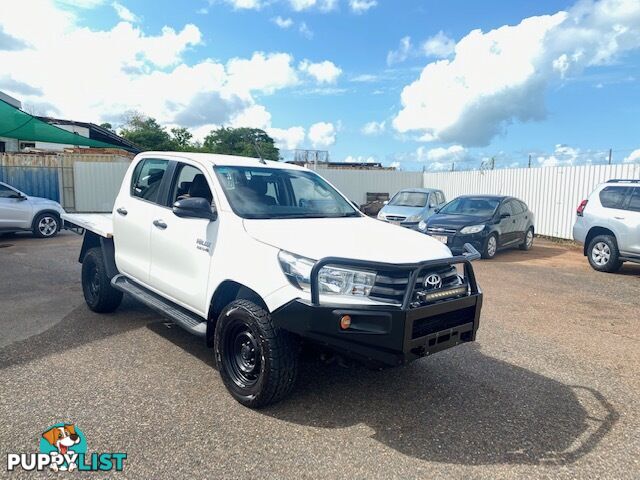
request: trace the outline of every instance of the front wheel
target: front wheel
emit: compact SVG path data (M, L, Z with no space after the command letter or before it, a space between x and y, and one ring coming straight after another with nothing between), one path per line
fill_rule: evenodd
M59 231L61 227L61 221L60 217L52 213L41 213L35 219L33 225L33 235L40 238L49 238L55 236Z
M615 237L608 235L598 235L592 239L588 246L587 253L588 259L591 266L598 271L611 273L615 272L621 268L623 262L619 260L619 252Z
M481 255L483 259L493 259L497 252L498 242L498 238L496 233L492 233L487 239L483 250Z
M273 326L269 312L249 300L237 300L230 303L221 313L216 323L214 345L216 360L221 377L227 389L238 402L250 408L259 408L277 402L289 394L293 388L297 374L298 360L298 341L294 335Z

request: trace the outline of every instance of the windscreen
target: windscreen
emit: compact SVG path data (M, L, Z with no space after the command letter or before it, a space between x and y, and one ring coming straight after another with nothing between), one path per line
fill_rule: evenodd
M427 193L419 192L398 192L392 199L389 203L389 205L397 206L410 207L423 207L427 204L428 195Z
M257 168L251 167L219 166L214 168L226 196L234 212L243 218L260 219L295 218L327 218L360 216L353 206L322 178L315 173L290 169Z
M493 215L500 202L496 199L483 197L460 197L451 201L440 210L439 213L444 214L472 215L479 216L489 216Z

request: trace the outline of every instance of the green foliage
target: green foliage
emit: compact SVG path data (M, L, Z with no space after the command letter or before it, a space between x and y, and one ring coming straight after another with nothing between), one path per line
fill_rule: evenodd
M252 128L232 128L222 127L212 131L205 137L204 142L194 141L192 133L186 127L174 127L168 132L154 119L137 112L128 112L125 124L120 131L121 136L137 145L143 150L166 151L184 151L214 153L252 157L258 157L257 146L263 158L270 160L279 160L279 151L271 137L264 130Z
M107 122L100 124L99 126L108 130L113 131L115 131L114 130L111 123Z
M223 127L216 130L212 130L205 138L203 144L203 151L214 153L243 156L252 157L258 157L256 145L264 159L279 161L279 150L275 146L274 141L267 133L260 129L250 128L227 128Z

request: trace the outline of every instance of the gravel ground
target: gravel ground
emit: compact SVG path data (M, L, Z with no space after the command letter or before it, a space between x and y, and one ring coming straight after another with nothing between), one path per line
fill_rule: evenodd
M229 397L212 365L212 354L200 341L129 300L113 315L96 315L83 305L77 258L81 238L67 232L49 241L20 236L0 239L0 265L0 416L4 421L0 452L4 463L8 452L36 452L41 431L59 421L74 421L86 435L90 452L128 452L125 469L119 476L130 478L475 478L499 479L526 478L640 478L640 329L640 265L626 265L618 275L593 272L578 249L540 240L531 252L510 251L476 265L477 276L486 296L478 340L401 368L379 372L304 362L296 392L287 401L259 412L243 408ZM13 476L37 476L18 471Z

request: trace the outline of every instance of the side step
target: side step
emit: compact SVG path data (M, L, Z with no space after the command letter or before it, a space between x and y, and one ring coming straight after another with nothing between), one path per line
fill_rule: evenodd
M120 274L113 277L111 281L112 286L117 289L132 296L137 300L174 321L175 323L194 335L202 337L206 335L207 322L196 314L163 298L155 293L140 285Z

